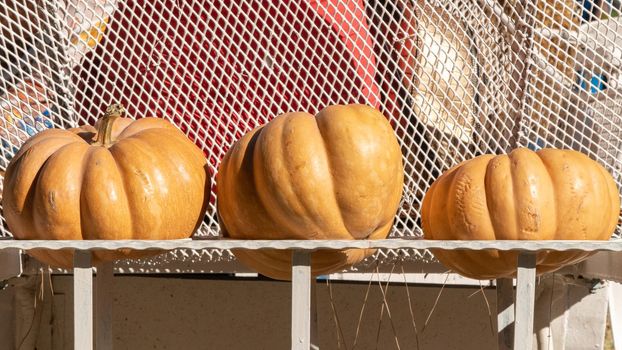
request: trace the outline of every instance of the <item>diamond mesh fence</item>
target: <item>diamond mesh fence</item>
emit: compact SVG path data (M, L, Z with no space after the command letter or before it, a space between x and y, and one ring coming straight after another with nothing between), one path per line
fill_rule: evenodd
M284 112L304 110L313 113L332 103L365 103L380 109L392 124L401 144L406 173L403 198L391 236L421 236L419 208L426 190L436 177L457 163L480 154L507 152L516 147L553 147L578 149L604 165L622 188L622 76L622 32L619 0L367 0L235 1L112 0L7 0L0 10L0 171L4 169L25 139L51 126L66 128L94 122L110 103L121 102L134 118L153 116L169 119L204 151L213 177L226 150L245 133ZM215 204L213 200L197 236L218 236ZM381 251L380 259L394 259L400 256L429 259L430 253ZM3 220L0 236L11 236Z

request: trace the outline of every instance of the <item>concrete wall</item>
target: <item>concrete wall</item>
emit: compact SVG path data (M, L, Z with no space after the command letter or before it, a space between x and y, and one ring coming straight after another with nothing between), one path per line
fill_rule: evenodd
M14 339L16 323L14 319L15 315L14 308L14 293L15 289L11 288L0 290L0 344L3 344L0 348L7 349L11 349L15 348Z
M114 289L114 349L288 349L290 342L290 284L281 282L246 280L242 281L139 277L117 277ZM446 287L425 331L421 330L439 292L439 287L409 287L422 349L491 349L496 347L496 338L491 327L485 302L480 294L469 296L478 289ZM362 321L356 349L392 349L396 347L391 324L386 312L380 324L382 299L378 284L371 287ZM333 283L333 300L344 337L349 349L352 348L359 316L367 288L366 283ZM401 349L416 349L416 338L413 330L405 288L391 284L387 291L387 298ZM320 348L337 349L337 330L326 283L319 283L317 287L318 333ZM54 282L55 292L64 296L63 306L71 305L72 285L70 277L55 277ZM66 339L61 349L71 349L72 328L66 327L54 333ZM65 325L71 325L72 311L70 307L60 310L57 305L56 317L63 318ZM488 290L487 295L494 309L494 290ZM379 323L380 328L378 342L376 346Z
M183 277L169 276L116 276L113 288L113 320L114 349L288 349L290 340L290 283L250 279L219 279L215 276L187 276ZM419 349L497 349L497 336L484 299L478 287L446 286L424 331L423 326L439 294L440 288L436 285L418 285L408 287L418 330ZM605 329L599 319L605 320L602 311L585 301L600 293L591 294L586 284L580 282L564 283L558 279L552 291L536 291L541 298L536 307L536 335L533 342L543 349L587 349L601 349L602 343L599 331ZM14 330L24 333L31 321L35 325L27 337L24 349L72 349L72 276L53 276L53 295L45 278L35 277L23 279L22 286L0 292L0 301L11 293L17 294L17 317L14 321ZM318 340L321 349L339 349L338 334L342 332L348 349L352 349L359 317L368 287L368 283L332 282L332 294L341 330L337 331L328 288L324 281L317 284ZM359 332L356 349L395 349L395 337L386 310L380 323L383 300L378 284L374 282L369 293ZM417 337L413 329L406 291L402 284L391 284L387 291L387 300L401 349L417 349ZM496 314L494 289L487 289L486 294L494 318ZM567 318L564 309L588 315L589 322L572 316ZM35 311L33 305L35 295L44 295ZM551 283L540 283L541 288L550 287ZM565 339L577 339L573 344L568 344Z

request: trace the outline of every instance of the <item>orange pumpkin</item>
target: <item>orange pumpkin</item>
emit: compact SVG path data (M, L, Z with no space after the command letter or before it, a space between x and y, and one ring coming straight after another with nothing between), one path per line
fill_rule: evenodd
M569 150L545 149L535 152L521 148L513 151L507 155L483 155L464 162L449 170L436 180L426 194L422 205L422 224L425 238L444 240L608 240L615 229L620 208L619 192L612 177L603 167L580 152ZM434 254L444 265L465 276L478 279L489 279L514 276L516 271L517 253L494 251L447 251L435 250ZM585 252L540 252L537 256L537 273L553 271L565 265L575 263L587 257Z
M224 157L217 176L218 196L217 205L220 225L224 236L239 239L379 239L388 236L401 196L404 176L400 148L391 126L383 115L372 107L361 105L337 105L327 107L315 116L307 113L289 113L278 116L267 124L248 133L233 146ZM286 280L291 278L291 251L251 251L237 250L233 253L241 261L262 274L273 278ZM374 250L344 250L340 251L319 251L312 253L312 273L316 275L334 272L360 261L371 254Z
M158 118L129 119L120 117L124 111L119 105L113 105L96 125L67 130L49 129L34 136L26 142L8 165L4 180L3 212L10 230L17 239L75 240L86 239L173 239L190 237L202 221L209 198L210 181L205 158L200 150L169 122ZM31 254L41 261L53 266L72 267L72 252L37 251L33 250ZM105 260L145 255L126 252L95 252L95 258Z

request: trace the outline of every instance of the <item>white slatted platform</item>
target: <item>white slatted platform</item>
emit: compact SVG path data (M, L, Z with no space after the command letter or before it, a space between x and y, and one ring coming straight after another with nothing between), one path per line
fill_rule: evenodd
M470 241L452 240L426 240L418 238L391 238L382 240L244 240L222 239L191 239L169 240L70 240L62 241L40 240L20 240L8 239L0 240L0 249L32 249L36 248L56 250L63 249L94 250L110 250L123 249L146 250L205 249L247 249L251 250L268 249L295 249L304 250L357 248L362 249L433 249L456 250L491 250L535 252L541 250L564 251L607 251L618 252L622 251L622 239L615 239L608 241L505 241L475 240Z

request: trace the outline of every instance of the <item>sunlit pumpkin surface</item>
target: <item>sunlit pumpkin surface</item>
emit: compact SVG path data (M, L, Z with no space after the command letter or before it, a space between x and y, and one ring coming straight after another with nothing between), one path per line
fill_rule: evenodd
M614 231L618 218L620 205L618 190L612 177L601 165L579 152L570 150L545 149L535 152L525 149L517 149L507 155L483 155L462 163L449 170L436 180L426 194L422 205L422 224L425 238L445 240L608 240ZM517 252L481 251L448 251L434 250L434 254L444 265L465 276L480 279L490 279L516 275ZM548 252L538 252L537 261L537 273L553 271L565 265L575 263L587 257L587 252Z
M79 240L84 239L173 239L190 237L202 221L209 198L209 176L203 152L166 120L155 118L144 118L136 121L117 115L113 118L102 118L95 127L89 126L68 130L52 129L41 132L27 141L8 165L4 182L3 212L10 229L17 239ZM57 267L72 267L72 256L71 252L31 251L31 255L43 262ZM125 251L121 252L94 252L94 258L104 260L145 255Z
M327 107L315 116L307 113L288 113L279 116L267 124L248 133L231 148L221 163L217 177L219 222L224 236L242 239L384 239L390 231L402 192L404 173L399 145L392 129L386 118L379 111L364 105L336 105ZM250 267L267 276L279 279L291 279L291 251L234 251L237 258ZM320 251L312 254L312 273L316 275L338 271L369 256L373 250L345 250L341 251Z

